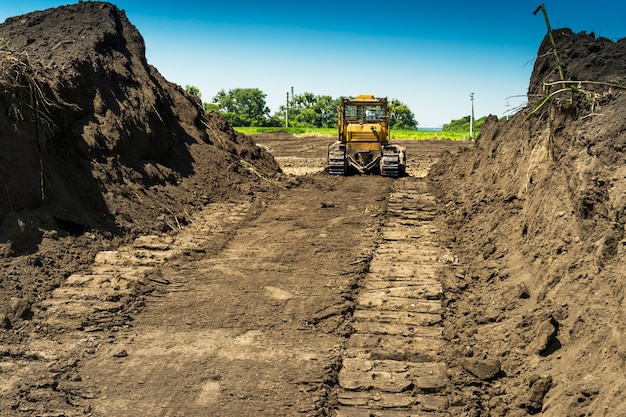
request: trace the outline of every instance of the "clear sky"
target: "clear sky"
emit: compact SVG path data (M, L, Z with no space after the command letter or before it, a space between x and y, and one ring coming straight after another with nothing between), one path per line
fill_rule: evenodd
M547 32L543 14L532 15L541 0L484 1L412 0L318 0L314 1L206 0L200 1L120 0L112 2L124 11L145 38L148 59L168 80L184 86L193 85L199 88L204 101L210 102L218 91L236 88L258 88L266 94L266 101L273 114L285 101L287 92L329 95L335 98L360 94L371 94L397 99L408 105L421 127L435 127L470 114L472 92L476 117L492 114L501 116L526 100L512 96L525 95L539 44ZM619 0L597 0L593 2L578 0L544 1L553 29L567 27L576 32L587 31L616 41L626 36L626 2ZM0 0L0 23L8 17L67 4L65 0Z

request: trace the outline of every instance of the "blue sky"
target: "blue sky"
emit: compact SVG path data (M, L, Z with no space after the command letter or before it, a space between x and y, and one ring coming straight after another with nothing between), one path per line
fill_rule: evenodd
M273 114L283 102L292 86L296 95L306 92L336 97L370 93L397 99L408 105L421 127L436 127L471 113L470 93L474 93L475 117L491 114L501 116L526 100L522 97L512 97L525 94L539 44L547 32L543 14L532 15L541 0L492 1L350 0L318 0L314 2L241 0L199 1L119 0L112 2L122 9L145 38L148 59L167 79L182 86L193 85L199 88L204 101L210 101L220 89L258 88L266 94L267 103ZM576 32L585 31L614 40L626 37L626 2L611 0L584 1L578 0L544 1L553 28L568 27ZM0 23L8 17L66 4L67 1L41 0L1 1L0 8Z

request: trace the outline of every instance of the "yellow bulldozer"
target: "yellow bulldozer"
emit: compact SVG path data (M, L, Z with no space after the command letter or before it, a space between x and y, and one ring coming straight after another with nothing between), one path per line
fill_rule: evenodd
M328 173L336 175L347 175L351 170L363 174L376 173L381 175L395 178L404 175L406 166L405 147L389 144L390 136L390 110L387 98L376 98L372 95L359 95L354 98L343 98L338 108L338 140L328 145Z

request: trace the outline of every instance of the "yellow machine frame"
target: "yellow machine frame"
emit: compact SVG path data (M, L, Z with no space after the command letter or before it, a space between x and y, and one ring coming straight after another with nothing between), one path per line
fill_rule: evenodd
M404 170L404 149L393 145L389 145L390 135L390 110L387 98L376 98L372 95L359 95L354 98L343 98L341 103L338 107L338 140L329 146L329 173L343 175L351 168L362 174L378 171L383 175L395 177L399 176Z

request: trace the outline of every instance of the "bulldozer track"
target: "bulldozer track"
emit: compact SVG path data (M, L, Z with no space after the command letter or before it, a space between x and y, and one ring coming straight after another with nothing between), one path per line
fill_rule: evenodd
M396 181L394 189L389 198L387 218L382 230L382 239L373 256L368 272L359 284L353 318L353 332L347 341L338 381L337 398L339 405L336 417L391 417L446 416L447 401L446 392L448 381L445 364L439 355L444 344L442 333L442 287L435 276L441 251L435 241L436 231L433 224L435 204L423 180L407 177Z
M385 147L382 152L381 175L396 178L401 174L400 169L400 157L398 152L395 147Z
M346 162L345 145L341 145L336 148L329 149L328 158L328 170L329 174L336 175L346 175Z
M70 275L64 285L54 290L49 298L41 303L42 307L53 314L48 318L47 325L56 328L63 328L70 331L93 332L105 330L105 328L124 327L128 325L132 308L125 297L136 292L136 286L145 285L150 282L162 285L172 286L172 282L150 276L151 271L182 254L201 250L210 241L214 243L227 240L226 234L245 218L250 207L250 203L220 203L209 206L205 211L216 214L202 218L209 220L201 223L196 221L196 228L182 230L176 239L169 236L148 235L137 238L132 244L119 247L115 250L103 251L97 254L89 272Z
M293 272L259 255L258 247L270 244L277 247L272 253L284 253L290 242L253 225L244 226L242 222L249 217L250 204L225 204L206 208L210 215L200 216L193 230L183 230L174 241L162 236L142 236L131 245L98 254L90 273L73 275L42 304L51 313L48 327L65 328L64 345L75 351L91 350L100 345L99 338L84 338L110 328L129 329L139 325L145 330L132 336L120 333L117 341L105 350L105 358L85 363L83 370L99 377L92 377L90 407L104 415L114 415L128 409L133 401L125 391L109 386L118 365L128 352L132 359L125 359L124 379L143 382L133 392L156 399L136 404L137 411L162 415L175 410L192 413L218 404L218 391L231 391L228 380L237 381L237 375L222 381L208 381L198 394L183 393L188 377L177 370L190 366L201 357L222 357L228 365L218 373L244 375L248 368L238 370L239 362L247 363L252 357L261 364L275 357L280 358L282 367L294 374L299 367L306 374L320 370L306 370L311 357L340 357L340 366L330 393L324 394L324 385L303 375L293 392L286 391L278 403L285 403L299 391L320 409L331 405L331 415L338 417L446 417L448 380L445 365L440 357L444 344L442 336L442 287L435 277L441 252L435 241L434 202L422 178L406 177L394 181L382 227L366 273L358 281L352 293L354 311L349 317L352 331L345 341L343 351L335 351L332 335L323 336L304 327L294 330L280 329L280 335L268 330L256 331L254 322L275 320L254 312L254 307L232 302L227 315L254 318L252 327L242 324L233 329L220 329L203 310L179 310L179 305L204 303L216 282L190 281L179 272L160 276L152 273L188 253L214 246L216 253L186 267L209 271L235 294L239 291L238 277L250 274L284 276L282 289L266 284L261 290L274 300L295 300L305 296L326 297L300 288L309 279L299 271L294 277L299 283L290 289L284 286ZM133 312L125 303L124 294L132 292L134 285L144 285L147 280L167 290L152 296L138 323L131 325ZM333 277L332 264L324 265L318 262L315 273L319 276ZM172 368L167 386L160 381L163 366ZM277 415L286 411L269 407L258 415ZM238 249L229 248L233 229L240 237L234 239ZM180 354L168 338L184 346L185 355ZM143 358L168 353L147 364ZM49 355L62 357L62 353L49 347ZM291 352L297 348L306 352L295 358ZM291 345L287 340L301 341L301 346ZM245 349L242 353L226 353L234 349ZM278 216L287 219L292 217L286 212ZM185 322L189 330L179 327ZM235 410L243 404L234 403Z

